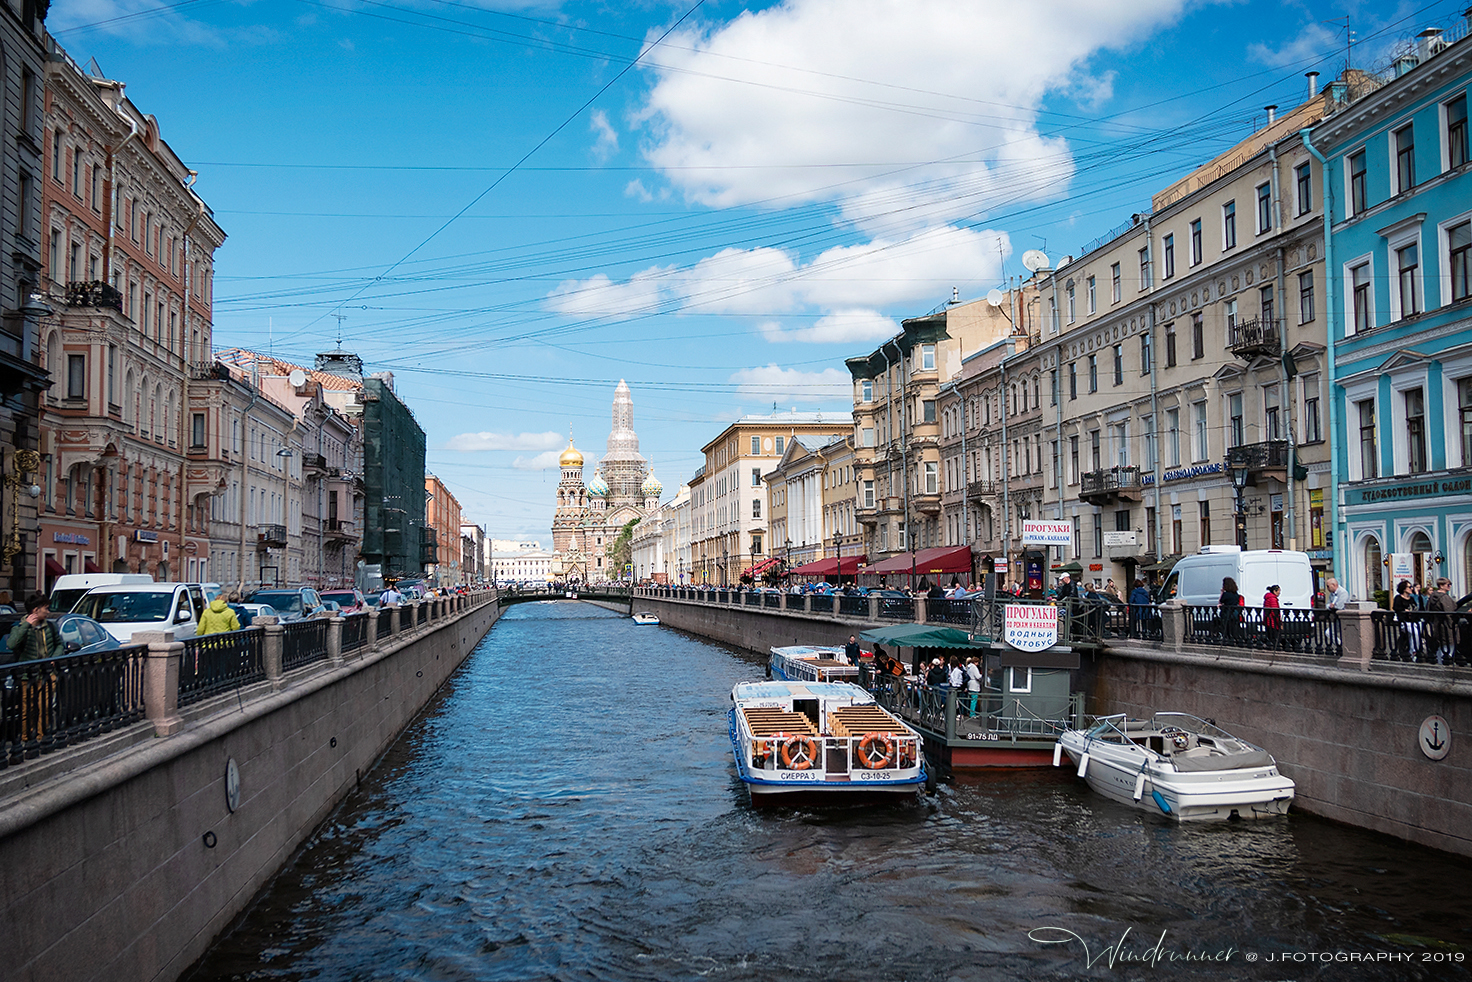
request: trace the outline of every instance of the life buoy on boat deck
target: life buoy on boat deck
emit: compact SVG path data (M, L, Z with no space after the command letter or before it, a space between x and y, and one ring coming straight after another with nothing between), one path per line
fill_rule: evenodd
M871 732L861 739L857 748L860 763L867 769L879 769L893 766L895 751L895 741L891 733Z
M809 736L798 734L789 734L780 732L773 735L772 739L778 743L781 762L784 768L791 770L807 770L815 765L817 758L817 742Z

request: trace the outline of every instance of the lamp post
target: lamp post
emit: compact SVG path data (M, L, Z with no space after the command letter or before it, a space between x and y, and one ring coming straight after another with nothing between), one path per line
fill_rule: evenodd
M1248 477L1248 470L1244 468L1233 468L1231 472L1235 498L1234 516L1237 546L1245 550L1247 546L1246 511L1244 495L1244 490Z

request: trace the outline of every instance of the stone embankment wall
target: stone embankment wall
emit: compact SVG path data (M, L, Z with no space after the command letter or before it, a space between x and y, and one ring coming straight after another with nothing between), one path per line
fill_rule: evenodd
M742 606L708 604L641 596L634 599L636 609L652 611L660 617L662 624L764 655L773 646L804 645L844 646L848 638L872 627L880 626L880 622L843 618L833 615Z
M22 980L174 980L195 961L367 771L475 647L499 615L493 598L350 653L220 697L186 714L178 727L0 798L0 918L9 936L0 977ZM227 763L233 759L239 772L239 796L233 813L227 802Z

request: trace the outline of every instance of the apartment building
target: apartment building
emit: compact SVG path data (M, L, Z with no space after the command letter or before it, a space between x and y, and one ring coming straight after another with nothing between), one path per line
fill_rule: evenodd
M1326 304L1333 376L1330 400L1336 453L1325 538L1332 536L1335 565L1352 596L1369 599L1403 579L1430 585L1439 575L1451 578L1456 596L1472 591L1472 288L1469 284L1469 258L1472 254L1472 171L1469 167L1468 107L1472 44L1465 21L1449 31L1424 30L1385 73L1356 86L1342 80L1330 85L1327 117L1311 131L1312 150L1326 161L1322 205L1333 227L1326 259L1332 277Z
M1035 343L1044 392L1046 487L1041 517L1073 522L1073 547L1054 551L1054 559L1077 558L1089 580L1128 582L1204 545L1237 543L1247 548L1309 548L1321 571L1328 568L1329 551L1309 535L1320 519L1310 506L1328 483L1329 453L1322 411L1326 383L1322 213L1317 202L1322 173L1299 135L1323 115L1325 98L1317 94L1281 118L1270 107L1268 125L1152 198L1152 207L1053 269L1042 285L1050 316Z
M782 460L764 476L770 508L771 549L787 569L838 556L845 538L851 543L858 538L855 514L853 442L850 433L820 444L802 436L789 441Z
M426 578L433 584L439 586L455 586L463 582L462 575L460 536L462 510L459 501L442 481L432 473L424 476L425 515L423 560Z
M42 210L43 288L54 311L42 334L41 361L53 380L40 408L40 557L34 587L44 589L61 573L103 570L146 572L160 578L197 577L205 574L211 549L211 497L220 490L217 469L199 466L186 452L185 412L190 402L191 366L209 359L214 254L226 237L192 187L194 175L161 137L158 122L123 96L123 83L86 74L62 51L53 46L46 64L44 122L40 129L45 172L37 182Z
M846 360L854 383L853 426L856 479L856 519L862 530L865 554L873 561L889 558L911 547L922 549L938 546L944 541L939 413L941 385L961 371L963 357L1012 335L1029 306L1026 299L1016 313L984 300L950 304L937 313L902 321L902 331L867 355Z
M742 580L758 578L781 561L780 554L773 554L765 476L781 462L792 439L800 438L818 446L852 432L852 420L816 412L790 411L740 417L702 448L706 463L690 482L692 501L692 581L729 586Z

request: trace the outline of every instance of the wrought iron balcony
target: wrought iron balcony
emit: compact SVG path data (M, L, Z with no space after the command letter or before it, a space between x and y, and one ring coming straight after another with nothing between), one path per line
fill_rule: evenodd
M354 524L351 520L328 519L325 525L325 534L328 539L349 540L354 538Z
M977 499L994 496L1001 493L1001 487L998 482L988 481L972 481L967 484L966 491L966 497L970 499Z
M326 474L328 470L325 455L318 453L309 453L303 455L303 464L304 470L308 475L315 474L319 475Z
M1116 498L1138 501L1141 495L1140 469L1135 465L1114 467L1086 473L1081 476L1080 499L1097 504Z
M285 526L279 525L264 525L258 527L258 548L281 548L287 546L287 530Z
M104 280L70 282L66 288L66 306L73 307L108 308L122 312L123 294Z
M230 377L229 369L223 364L215 361L192 363L189 368L189 375L191 380L209 380L228 381Z
M1290 461L1290 448L1287 440L1275 440L1228 448L1226 456L1226 465L1228 470L1245 469L1251 474L1263 474L1284 479ZM1279 472L1275 476L1271 472Z
M1229 331L1229 347L1235 356L1250 360L1260 356L1277 357L1282 354L1282 342L1281 321L1274 319L1265 319L1260 317L1238 322Z

